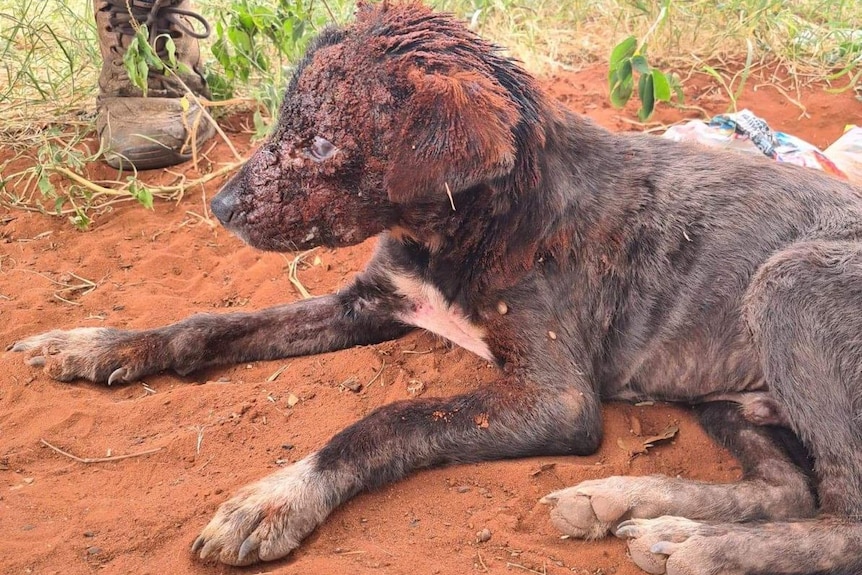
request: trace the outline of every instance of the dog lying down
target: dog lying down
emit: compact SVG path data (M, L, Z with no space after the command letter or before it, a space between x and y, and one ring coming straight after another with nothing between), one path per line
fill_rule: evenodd
M251 313L194 316L167 327L143 331L92 328L54 331L13 344L57 380L87 379L115 385L166 369L185 374L209 366L317 353L390 340L418 327L438 334L500 366L497 382L457 397L412 399L381 407L293 465L245 487L220 507L191 548L203 559L239 565L285 557L338 506L359 492L386 484L422 467L529 456L593 453L601 442L600 400L653 400L692 404L707 431L737 457L744 471L741 481L718 485L665 476L619 477L590 481L545 496L554 525L573 538L597 538L612 534L627 540L632 559L650 574L862 574L862 190L811 171L644 136L611 134L552 100L525 71L454 18L411 4L361 6L352 25L325 30L312 45L289 85L276 131L212 201L212 211L226 227L257 248L280 251L318 246L346 246L379 234L375 256L350 286L338 293Z

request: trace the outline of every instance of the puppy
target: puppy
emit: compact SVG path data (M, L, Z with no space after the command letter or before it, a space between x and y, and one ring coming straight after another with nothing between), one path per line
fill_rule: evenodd
M45 333L14 344L55 379L122 383L165 369L184 374L209 366L317 353L390 340L418 327L434 332L500 366L497 382L457 397L412 399L378 409L290 467L248 486L224 503L191 547L201 558L239 565L285 557L337 507L357 493L397 480L416 469L453 463L542 455L589 455L602 442L600 404L603 399L674 401L694 405L706 430L733 452L745 470L741 481L720 486L665 476L617 477L588 482L545 496L555 525L572 537L595 538L611 533L628 540L632 559L651 574L859 574L862 570L862 207L859 189L811 171L638 135L611 134L553 101L525 71L453 18L410 3L361 6L352 25L325 30L308 50L287 90L276 131L212 201L212 211L224 225L252 245L269 251L350 245L379 234L374 258L350 286L338 293L251 313L200 315L153 330L81 329Z

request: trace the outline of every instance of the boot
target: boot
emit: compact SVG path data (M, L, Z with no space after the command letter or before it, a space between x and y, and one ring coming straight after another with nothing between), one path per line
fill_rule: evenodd
M178 74L183 83L198 96L209 98L210 94L201 70L198 40L209 35L210 27L204 18L191 10L189 0L94 0L94 5L102 62L97 101L97 130L107 163L115 168L134 167L139 170L159 168L183 162L192 157L192 144L198 148L216 132L207 118L201 117L202 111L196 102L188 97L188 110L183 110L181 100L186 91L173 75L150 70L147 95L132 84L123 65L123 56L135 33L133 23L147 25L151 44L161 56L165 54L163 34L169 34L176 44L176 59L188 68ZM204 27L202 34L194 30L192 19Z

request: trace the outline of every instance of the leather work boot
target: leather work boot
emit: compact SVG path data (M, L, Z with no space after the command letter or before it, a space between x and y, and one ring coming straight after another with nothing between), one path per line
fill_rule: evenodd
M180 100L187 91L171 73L149 72L147 96L131 83L123 64L123 55L134 36L136 24L147 25L151 44L155 41L156 53L165 57L164 34L169 34L176 46L176 60L188 67L178 74L182 81L196 95L209 98L210 94L200 67L200 54L198 40L209 35L210 27L204 18L191 10L189 0L93 0L102 60L97 103L97 130L107 163L116 168L133 166L137 169L154 169L179 163L192 158L192 144L198 148L215 133L214 126L202 114L200 107L192 98L188 98L188 109L184 111ZM193 27L193 19L203 26L204 32L197 32Z

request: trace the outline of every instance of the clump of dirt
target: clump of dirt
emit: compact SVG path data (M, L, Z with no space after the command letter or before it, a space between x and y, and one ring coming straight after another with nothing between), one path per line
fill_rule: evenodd
M662 473L712 481L729 481L739 476L738 464L704 435L684 408L612 405L605 408L605 444L591 457L548 457L460 466L423 472L376 492L360 495L332 515L289 559L247 570L199 565L188 548L217 507L236 489L320 447L330 436L382 404L411 397L455 394L495 377L496 369L468 353L420 332L398 341L318 356L234 366L181 377L166 373L120 388L54 382L12 353L0 354L0 520L4 533L0 548L0 571L7 573L232 573L265 571L283 573L434 573L444 575L509 571L519 573L632 575L641 572L626 559L624 544L614 539L588 543L560 539L538 499L546 493L588 479L617 474ZM256 252L207 218L206 202L223 182L214 180L204 190L191 190L178 204L158 203L153 212L125 204L98 218L91 232L81 233L64 221L22 211L6 212L0 218L0 340L3 345L44 330L83 326L152 327L179 320L195 312L261 308L301 297L287 278L292 256ZM778 128L825 148L862 109L851 94L835 95L814 87L803 91L794 103L772 84L751 78L740 102ZM605 70L594 68L547 79L550 90L567 105L614 130L633 130L634 106L622 113L607 105ZM342 287L363 265L373 249L373 239L353 248L316 250L297 265L298 279L314 295ZM686 83L688 102L714 114L727 111L727 97L705 79L695 77ZM701 111L664 109L655 118L665 123L702 115ZM207 155L214 166L233 158L221 144ZM41 440L81 458L135 457L83 463L47 447ZM110 175L109 167L88 166L93 179ZM234 133L240 152L249 151L248 137ZM641 449L646 439L667 435L666 440ZM164 183L174 177L165 172L152 176Z

